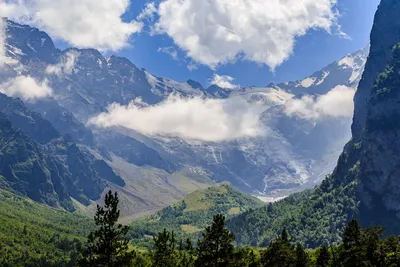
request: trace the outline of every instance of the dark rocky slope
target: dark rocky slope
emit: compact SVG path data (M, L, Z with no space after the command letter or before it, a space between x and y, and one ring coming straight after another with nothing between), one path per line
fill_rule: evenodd
M104 163L99 170L98 163L84 154L73 140L67 135L63 137L53 126L50 122L43 118L40 114L30 111L21 100L8 97L0 93L1 130L0 147L0 174L4 177L1 184L1 188L7 188L27 196L36 201L45 203L51 206L61 206L68 210L74 210L70 196L86 205L90 204L90 199L95 200L99 198L106 185L105 180L117 181L121 184L122 179L112 172L104 172Z

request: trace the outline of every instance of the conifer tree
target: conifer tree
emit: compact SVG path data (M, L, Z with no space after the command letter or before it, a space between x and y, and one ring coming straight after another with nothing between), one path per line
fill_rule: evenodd
M263 253L261 261L262 262L262 266L267 267L291 267L295 266L296 262L296 256L295 251L293 247L290 243L287 231L284 229L279 237L269 245L269 247Z
M199 267L222 267L229 266L233 253L234 248L233 244L232 244L235 238L233 234L225 227L225 217L221 215L214 216L212 225L206 228L203 234L203 239L198 241L198 249L197 247L198 257L195 265Z
M152 258L152 266L157 267L176 267L177 265L176 244L175 235L173 231L170 233L165 229L161 232L154 238L154 249L151 254Z
M190 238L187 238L186 243L181 245L185 248L184 249L181 253L179 262L178 267L193 267L195 262L195 251L193 247L192 240L191 242Z
M295 266L298 267L304 267L308 266L309 262L309 259L308 255L301 244L298 244L296 248L296 262Z
M119 200L117 192L113 194L110 190L105 197L105 205L101 206L97 205L97 210L94 218L97 229L89 234L88 239L88 244L86 249L84 252L84 258L80 260L79 265L82 266L89 266L94 267L98 266L111 267L117 267L130 266L131 263L135 255L134 251L129 252L128 246L129 240L126 238L129 228L117 223L120 215L120 211L118 207Z
M356 219L352 219L348 224L344 230L343 235L343 244L345 249L349 249L356 246L359 246L361 241L361 228L359 223Z
M343 246L342 244L343 249L340 256L340 259L344 267L354 267L363 266L364 256L362 245L362 231L360 225L358 221L354 219L352 219L345 228L343 234Z
M323 246L319 249L316 262L317 267L327 267L329 264L330 258L331 260L331 256L330 254L327 246Z

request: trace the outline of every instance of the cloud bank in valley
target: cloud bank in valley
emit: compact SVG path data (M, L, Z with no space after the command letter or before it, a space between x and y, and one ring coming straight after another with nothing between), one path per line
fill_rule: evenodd
M100 114L89 120L89 124L97 125L99 127L105 127L122 126L136 131L146 135L153 135L176 136L188 140L195 140L213 142L218 142L229 141L241 138L259 136L266 133L260 122L260 117L263 111L262 107L255 105L251 105L242 98L232 98L224 100L218 99L204 99L199 97L189 98L184 98L176 95L170 97L163 102L153 106L144 106L138 105L135 101L128 105L124 106L117 104L113 104L108 107L108 112Z
M296 38L305 35L310 29L320 29L330 32L334 27L339 32L341 27L337 25L338 12L334 9L338 0L261 0L243 1L221 0L210 1L188 0L162 0L156 9L154 3L149 4L144 10L141 17L150 17L156 13L157 18L152 28L153 34L166 34L171 37L176 45L186 52L189 57L199 63L215 68L222 64L228 63L241 58L262 64L268 65L272 70L287 60L293 51Z
M327 118L350 118L353 116L354 108L354 102L353 100L356 89L347 86L339 85L324 95L316 96L310 95L306 95L298 99L294 98L286 102L284 112L290 116L296 116L303 119L310 119L315 120Z
M29 76L19 76L4 83L0 84L0 92L8 96L13 97L20 97L22 100L30 102L35 101L39 99L48 97L52 95L52 89L48 85L46 81L40 82L37 81L33 78Z

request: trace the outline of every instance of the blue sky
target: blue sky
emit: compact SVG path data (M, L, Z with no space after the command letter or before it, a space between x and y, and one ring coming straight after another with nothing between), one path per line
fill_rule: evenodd
M248 60L238 59L234 62L227 60L226 53L217 60L217 66L211 67L206 58L207 52L217 57L224 53L224 43L219 46L218 40L207 39L214 38L212 30L207 32L207 23L202 23L208 19L208 7L218 9L218 2L228 7L232 2L225 0L205 1L186 0L191 6L191 10L182 13L183 0L159 0L153 2L158 9L153 18L138 20L138 16L149 2L145 0L114 0L120 4L115 6L111 12L108 0L86 0L82 2L94 13L89 16L78 7L59 14L59 5L64 2L67 7L71 4L69 0L62 0L53 6L42 6L40 1L36 0L37 9L32 12L45 10L58 13L57 17L38 17L35 21L41 21L38 27L46 31L53 37L60 48L65 48L67 43L79 47L117 47L117 49L107 49L106 55L115 54L126 57L140 68L144 68L154 75L184 81L190 79L198 81L206 87L210 85L210 81L214 74L231 76L234 84L244 86L264 86L272 83L299 80L346 55L364 47L369 43L369 36L374 16L379 0L337 0L337 4L332 7L323 19L338 11L337 22L330 26L331 34L323 26L325 22L320 22L318 27L307 27L305 36L291 38L295 43L292 53L286 53L291 56L282 63L276 63L275 71L271 71L271 60L263 59L261 63L256 60ZM243 49L249 53L238 56L248 55L254 52L264 52L271 47L276 49L285 46L285 36L294 36L283 32L291 27L296 27L297 20L301 23L302 16L281 19L276 28L283 37L275 39L275 35L254 34L234 52ZM259 6L270 7L275 3L275 8L283 7L283 14L299 10L297 8L285 13L288 3L311 7L307 12L311 18L315 0L304 0L290 1L272 0L268 3L258 0L253 1ZM214 26L232 23L224 29L223 35L232 30L234 35L236 30L240 31L240 25L230 22L245 11L240 9L242 13L233 13L225 17L223 13L213 13L214 17L223 17ZM187 42L194 30L194 35L203 34L198 43L204 45L199 53L191 46L182 47L182 37ZM168 3L170 11L162 17L167 21L163 26L163 32L154 33L154 27L160 20L160 3ZM250 29L270 34L262 28L271 26L271 18L263 18L249 24ZM253 18L262 17L264 13L252 14L259 11L254 9L244 16L250 23ZM173 49L178 54L175 59L166 53L158 51L163 48ZM143 23L142 28L123 28L131 21ZM196 15L198 20L186 30L185 25ZM336 0L318 0L326 6L332 5ZM239 0L236 5L246 7L249 2ZM195 62L197 69L189 70L187 66ZM339 34L340 30L337 26L349 37L345 38ZM110 12L116 13L116 18L110 18ZM178 34L170 32L174 30L178 24ZM193 14L203 7L203 13ZM239 32L239 39L247 34ZM189 56L188 51L194 52L195 56ZM123 14L121 22L117 14ZM292 19L292 24L286 25L289 20ZM115 41L108 36L116 36ZM223 36L225 41L230 36ZM251 44L258 44L254 49ZM119 48L127 43L124 49ZM328 12L322 8L320 12ZM72 18L81 16L79 20ZM204 61L206 65L197 62ZM264 48L264 42L268 47ZM219 52L213 52L221 48Z
M131 38L131 47L121 50L117 54L128 58L140 68L145 68L154 75L171 78L180 81L191 79L201 82L204 86L208 86L210 78L216 73L220 75L228 75L234 78L234 82L243 86L255 85L260 86L278 82L297 80L305 77L347 54L355 51L367 45L369 41L369 35L372 25L374 16L379 0L339 0L337 6L340 13L339 22L343 30L350 38L344 38L334 33L330 34L323 30L318 29L309 31L305 36L297 38L293 53L289 59L276 69L273 74L268 66L246 61L240 60L233 64L226 64L219 67L214 71L208 67L199 65L197 70L190 71L187 67L188 58L184 63L185 53L177 48L179 60L174 60L169 54L157 52L160 47L166 47L175 46L173 41L168 35L156 35L150 36L147 29ZM146 2L142 0L138 0L131 3L130 10L124 15L126 19L133 18L141 12Z

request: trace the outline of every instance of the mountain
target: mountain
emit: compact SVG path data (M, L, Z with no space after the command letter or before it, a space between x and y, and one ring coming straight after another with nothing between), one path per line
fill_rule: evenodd
M370 53L355 98L355 108L352 129L352 139L345 147L343 152L332 175L328 176L316 189L293 195L287 199L273 205L245 213L231 220L228 225L237 235L239 244L256 244L267 245L285 226L295 241L301 241L311 248L321 244L331 244L341 240L340 232L351 218L358 218L363 226L376 225L385 225L387 234L400 234L399 193L398 156L399 152L398 140L399 126L397 118L400 110L398 89L400 77L400 22L395 19L400 11L400 2L392 0L382 0L375 17L374 24L371 34L371 42Z
M33 100L20 95L28 109L42 118L52 130L39 135L40 127L27 134L36 142L47 147L47 141L58 135L58 141L77 144L68 155L75 155L77 160L61 162L65 165L79 162L84 165L70 166L68 173L79 176L79 168L86 168L86 178L89 172L104 172L110 175L99 180L106 181L108 188L117 190L122 194L124 203L123 214L127 220L161 209L177 201L190 192L207 187L216 182L229 181L233 187L247 193L260 195L279 194L285 195L294 190L313 186L332 170L343 146L350 137L350 116L342 114L324 117L319 115L305 116L288 111L294 101L318 101L338 86L354 89L358 83L369 49L368 47L349 55L300 81L269 85L265 87L246 87L233 90L216 86L205 88L196 81L179 82L165 78L157 77L137 67L127 59L115 56L105 57L97 50L70 48L62 51L56 48L52 40L46 33L34 28L7 20L6 64L0 72L2 79L9 83L20 77L30 78L51 89L52 94L45 98ZM173 95L186 99L197 98L230 103L239 102L261 110L260 126L267 134L256 137L249 137L217 142L194 140L170 136L144 134L122 125L103 130L88 124L88 120L107 110L110 104L128 105L132 104L147 107L164 103ZM56 148L64 147L52 141L48 152L56 154L59 161L67 158ZM86 207L78 207L85 212L93 212L96 202ZM95 195L90 196L94 201L103 191L98 187ZM86 160L78 160L80 153ZM311 112L320 112L317 108Z
M73 211L74 209L71 197L87 205L93 200L99 199L101 194L105 187L104 181L109 176L98 173L91 167L91 163L72 140L67 137L63 138L50 122L46 120L39 114L31 111L18 99L14 99L0 93L0 116L1 127L0 173L3 177L3 187L10 188L15 191L27 196L36 201L45 203L51 206L61 206L68 210Z
M67 262L72 261L78 256L77 249L85 241L88 234L94 227L94 223L86 217L75 215L68 212L51 208L45 205L39 204L27 198L19 196L0 189L0 245L0 261L2 266L59 266L63 262L62 266L73 266L73 263L67 265Z
M227 183L218 185L206 189L193 192L175 204L163 209L155 214L135 221L131 225L131 237L135 240L135 244L144 243L148 242L150 236L155 236L165 228L170 231L173 231L179 235L188 236L196 236L200 234L204 228L212 222L213 216L220 214L230 217L241 213L264 205L261 201L253 197L248 196L234 189Z

